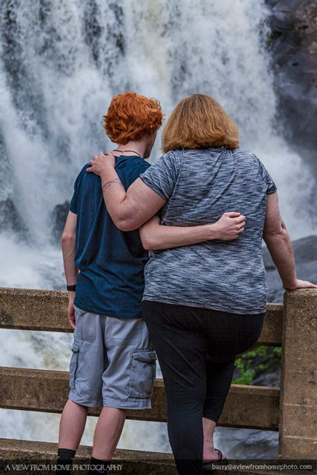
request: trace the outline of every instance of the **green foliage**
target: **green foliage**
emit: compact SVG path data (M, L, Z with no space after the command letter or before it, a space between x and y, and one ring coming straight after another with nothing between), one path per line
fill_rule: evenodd
M235 384L251 384L254 378L255 372L255 370L251 368L250 367L245 361L242 354L242 356L236 359L235 363L235 367L239 368L240 373L241 375L240 377L233 380L234 385Z
M245 385L252 384L253 380L259 375L269 370L270 366L280 361L282 349L281 347L273 347L261 346L259 345L244 353L235 359L235 366L239 371L240 376L234 379L233 382L235 384L241 384Z
M273 350L274 354L279 357L281 357L282 353L282 348L280 347L274 347Z

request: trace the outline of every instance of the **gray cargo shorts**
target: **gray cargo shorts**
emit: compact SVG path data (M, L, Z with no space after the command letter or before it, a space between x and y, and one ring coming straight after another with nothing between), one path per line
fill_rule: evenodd
M96 407L107 406L122 409L146 409L151 408L151 397L156 374L156 354L151 341L146 324L143 319L121 319L90 313L75 307L75 317L76 323L70 365L70 386L69 399L78 404L89 407Z

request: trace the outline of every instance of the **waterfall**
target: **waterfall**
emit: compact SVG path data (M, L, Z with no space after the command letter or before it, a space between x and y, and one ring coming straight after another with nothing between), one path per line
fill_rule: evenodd
M184 95L197 92L210 94L221 103L239 125L242 147L254 152L265 164L278 186L281 210L293 238L299 238L314 231L316 224L310 221L306 204L314 183L304 162L277 133L277 102L273 86L270 58L265 48L269 30L267 22L270 13L264 0L148 0L144 3L137 0L2 0L0 8L0 236L1 286L44 288L64 288L61 250L52 243L52 214L56 206L70 199L75 178L84 164L99 151L110 149L111 145L103 130L103 119L113 95L128 89L160 100L166 116ZM6 358L1 357L0 365L4 365L67 369L70 335L55 335L53 339L46 334L0 331L0 343L7 348ZM9 437L9 427L18 427L18 436L47 439L47 421L51 416L40 417L4 411L6 424L1 424L0 437ZM133 428L122 439L132 446ZM159 157L159 137L151 161ZM49 436L51 441L56 439L56 423ZM146 444L149 436L144 435L142 443ZM49 358L58 351L61 357Z

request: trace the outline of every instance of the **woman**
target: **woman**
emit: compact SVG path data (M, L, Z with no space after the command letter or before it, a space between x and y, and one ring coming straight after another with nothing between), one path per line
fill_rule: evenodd
M164 155L151 167L125 192L113 167L113 158L100 155L91 162L92 170L101 176L107 209L115 223L121 229L127 231L141 226L161 209L160 218L161 224L169 226L189 226L215 222L226 209L238 209L246 218L245 231L234 241L214 241L152 253L145 270L145 290L143 298L143 315L149 329L158 357L165 383L168 408L168 433L179 474L201 474L203 462L222 458L222 454L214 448L212 439L214 428L220 416L231 384L235 358L253 346L260 336L265 316L267 290L262 255L262 237L266 243L280 274L285 290L316 286L308 282L297 280L291 242L279 212L276 186L263 164L255 155L240 149L237 127L219 104L211 96L195 94L180 100L163 130L162 142ZM141 228L141 237L147 246L155 248L152 226L151 222Z

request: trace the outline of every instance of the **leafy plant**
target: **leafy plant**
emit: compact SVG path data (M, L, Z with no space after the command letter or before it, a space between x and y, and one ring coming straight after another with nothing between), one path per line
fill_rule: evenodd
M270 347L258 345L236 358L235 363L235 373L239 373L237 377L233 379L233 383L246 385L251 384L257 376L270 371L270 367L276 366L276 363L280 363L282 348L280 347Z

